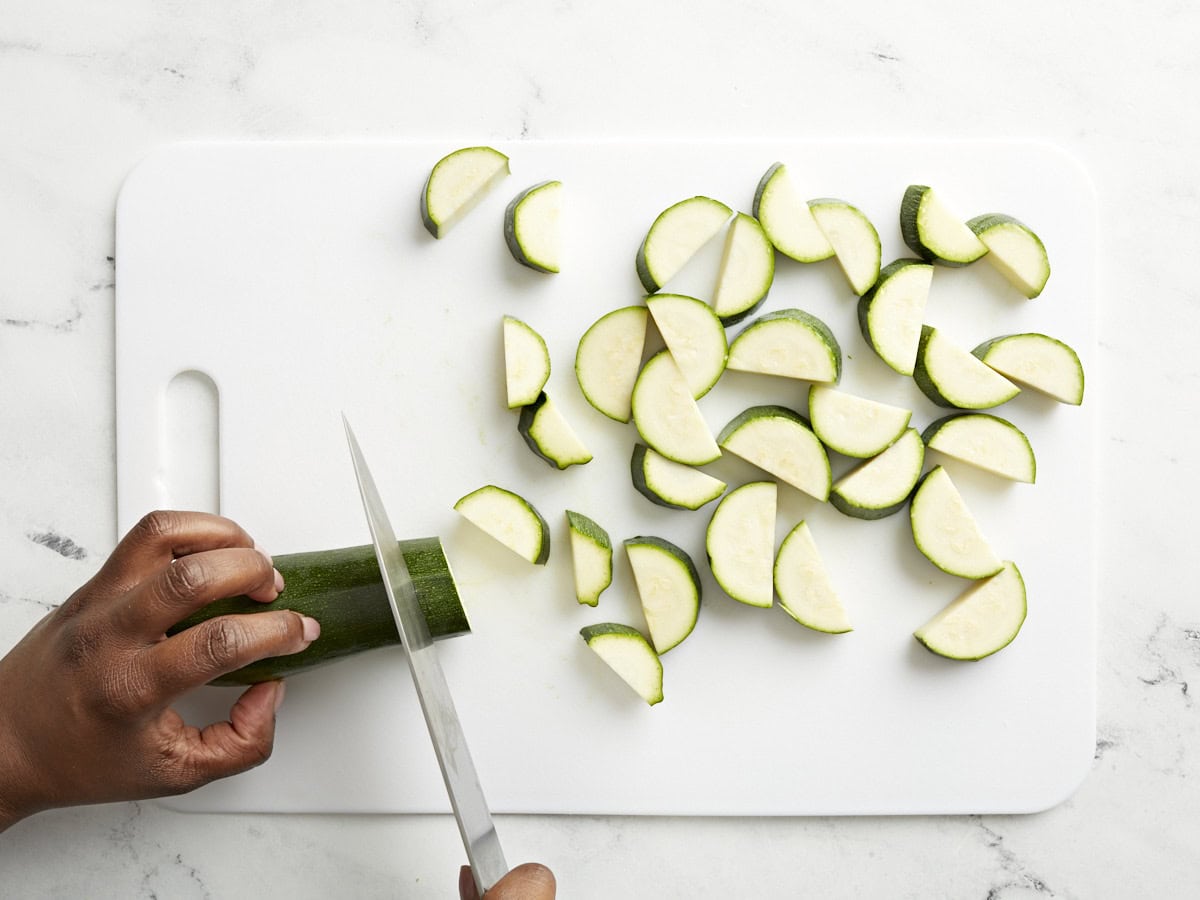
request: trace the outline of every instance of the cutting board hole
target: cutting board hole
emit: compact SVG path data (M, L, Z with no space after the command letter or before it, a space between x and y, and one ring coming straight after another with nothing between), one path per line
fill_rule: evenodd
M215 383L205 372L186 370L176 375L168 384L164 399L164 472L163 485L165 506L169 508L220 513L219 440L219 393Z

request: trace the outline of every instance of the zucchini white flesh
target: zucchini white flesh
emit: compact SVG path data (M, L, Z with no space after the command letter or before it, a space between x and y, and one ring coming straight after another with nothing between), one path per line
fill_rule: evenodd
M549 378L551 367L550 355L546 343L540 334L526 323L514 317L505 315L502 326L508 408L515 409L531 404L537 400Z
M832 331L822 320L800 309L783 309L760 316L743 329L730 344L726 367L732 370L788 377L816 382L836 383L841 377L842 356L841 349Z
M826 450L803 417L795 411L776 405L763 405L750 408L735 416L718 435L720 447L742 458L792 486L822 502L828 499L831 483L831 468Z
M813 431L826 447L847 456L865 458L876 456L893 443L907 428L912 414L910 410L847 393L828 385L814 384L809 389L809 416Z
M909 185L905 192L900 206L900 225L902 237L911 250L925 260L955 267L969 264L984 256L989 250L964 220L957 217L946 207L937 193L926 185Z
M774 601L773 573L775 550L775 524L778 488L774 482L760 481L745 484L729 492L719 503L710 520L706 535L706 551L715 580L732 599L751 606L770 607Z
M695 510L716 499L723 494L727 486L725 482L691 466L678 463L666 458L643 444L637 443L634 448L631 459L631 471L633 484L638 491L653 503L670 508Z
M714 386L724 371L728 355L728 341L722 322L710 306L699 299L677 294L656 294L646 298L646 305L668 349L678 365L695 398L700 398Z
M712 302L714 311L724 325L728 326L742 320L762 304L773 282L775 251L758 221L749 215L738 213L728 229Z
M971 218L966 224L988 249L987 259L1026 297L1032 299L1040 295L1049 279L1051 270L1047 252L1043 243L1035 233L1020 221L1006 214L992 213Z
M701 600L701 584L699 574L690 556L675 544L658 537L640 536L624 541L653 646L660 656L679 644L693 631L698 618Z
M705 196L697 196L676 203L659 214L649 229L639 248L636 258L636 267L639 278L648 293L654 293L676 275L697 252L722 229L733 215L733 211L723 203Z
M1017 426L1002 418L986 413L958 413L944 417L930 424L921 435L927 448L985 471L1017 482L1034 483L1036 479L1036 458L1029 439Z
M881 244L876 228L866 215L856 207L842 200L823 198L809 201L809 205L816 221L834 249L837 260L854 293L860 296L873 286L880 275L881 261Z
M566 514L572 554L575 590L578 604L596 607L600 596L611 584L613 575L613 549L608 532L588 516L567 509Z
M663 667L657 654L643 635L632 627L616 623L603 623L582 628L580 633L589 648L602 660L649 705L653 706L663 700Z
M592 460L593 456L549 396L544 391L535 402L522 408L518 423L518 429L528 446L542 459L561 470L574 465L586 464Z
M444 157L435 164L426 182L420 198L421 217L426 228L436 238L441 238L459 221L501 180L509 174L509 158L491 147L470 147L458 150Z
M532 504L516 493L494 485L486 485L458 499L453 508L474 525L522 558L535 565L543 565L549 560L550 546L550 532L546 521Z
M911 529L916 546L935 566L952 575L975 579L988 577L1000 571L1004 563L991 548L947 471L942 466L936 466L921 481L913 494L910 509Z
M763 176L756 189L752 211L772 245L781 253L802 263L816 262L832 257L835 252L833 246L822 231L806 201L799 196L784 164L775 162Z
M1023 333L999 337L984 342L971 352L989 367L1021 385L1037 391L1065 404L1080 405L1083 399L1085 382L1083 367L1076 352L1064 342L1040 333Z
M938 655L957 660L978 660L997 652L1010 644L1022 628L1027 612L1026 585L1015 563L1005 561L1000 572L967 588L964 592L914 633L914 637L929 650Z
M908 429L889 447L877 456L864 462L838 480L831 489L829 501L838 511L855 518L869 520L881 519L891 515L903 508L920 477L924 461L925 447L920 435L915 429Z
M628 422L631 417L631 400L633 388L641 367L645 342L648 311L644 306L628 306L609 312L592 324L583 335L578 345L575 362L576 379L585 398L599 412L617 421Z
M688 465L701 465L718 459L721 453L682 373L668 350L662 350L646 362L634 385L632 397L632 419L643 441L666 458Z
M860 328L867 343L886 364L902 375L912 375L933 274L932 265L911 259L898 259L883 267L876 284L861 297L857 306Z
M932 327L925 324L922 329L913 376L917 385L930 400L939 406L966 409L987 409L1001 405L1016 396L1020 391L1019 387Z
M509 203L504 217L504 237L511 253L520 264L544 273L559 273L561 263L561 232L562 184L558 181L546 181L524 190Z
M836 634L850 632L852 627L827 571L807 523L801 520L785 537L777 553L774 568L774 585L782 607L796 622L817 631Z

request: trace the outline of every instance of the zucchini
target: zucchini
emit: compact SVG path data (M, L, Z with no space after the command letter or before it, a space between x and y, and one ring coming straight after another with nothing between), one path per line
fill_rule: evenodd
M640 493L655 504L670 508L695 510L719 497L726 490L726 483L696 468L670 460L643 444L637 443L634 447L631 459L631 471L633 484Z
M583 443L557 407L546 393L542 392L535 402L522 408L518 422L518 430L529 447L542 459L561 470L574 465L586 464L592 460L593 456Z
M507 205L504 221L504 236L510 252L519 263L542 273L558 273L560 269L561 246L560 231L562 184L558 181L545 181L522 191Z
M692 632L697 622L701 600L700 576L690 556L676 545L664 539L651 536L638 536L624 541L653 646L660 656L679 644Z
M902 375L912 375L914 368L933 272L932 265L911 259L897 259L883 268L875 285L859 298L857 313L861 331L868 344L887 365Z
M699 299L677 294L656 294L646 298L646 306L658 330L696 399L702 397L716 384L725 368L728 355L728 342L723 324L711 307Z
M577 603L597 607L600 594L611 585L613 574L613 552L611 540L606 530L590 518L580 513L569 510L565 513L567 519L571 545L575 588Z
M508 408L515 409L531 404L537 400L549 378L551 367L550 355L545 341L539 333L520 319L505 314L502 321L502 328Z
M939 406L966 409L986 409L1001 405L1020 393L1019 387L944 336L940 331L928 325L923 325L913 377L917 385L930 400Z
M421 217L426 229L436 238L441 238L459 221L501 180L510 173L509 158L491 147L470 147L458 150L444 157L436 163L426 181L420 200Z
M645 363L634 386L632 397L632 417L637 430L646 444L667 458L688 465L699 465L711 462L720 457L721 453L683 375L669 350L662 350Z
M809 206L817 223L833 247L838 263L855 294L861 296L873 286L879 277L881 264L881 246L878 232L867 216L858 208L842 200L823 198L809 201Z
M549 558L551 539L547 522L533 505L516 493L494 485L485 485L460 498L453 508L474 525L525 560L536 565L545 565Z
M832 331L822 320L803 310L790 308L771 312L757 318L743 329L731 343L726 367L731 370L779 376L818 382L836 383L840 379L842 362L841 348Z
M706 550L711 570L717 583L734 600L751 606L770 607L774 601L775 523L778 493L777 485L769 480L746 483L728 493L719 503L710 520L706 534Z
M602 623L581 628L580 634L590 649L651 707L663 700L663 668L658 655L642 633L630 626L617 623Z
M274 564L286 581L286 590L268 606L241 595L212 602L171 628L171 634L216 616L259 613L270 610L289 609L316 619L321 625L321 634L311 645L299 653L260 660L213 680L218 685L250 684L283 678L374 648L401 643L372 544L345 548L274 556ZM470 626L440 541L437 537L399 541L421 608L434 638L451 637L469 632Z
M911 418L912 411L847 393L826 385L813 384L809 391L809 415L813 431L826 447L847 456L858 458L868 458L878 455L903 434Z
M779 252L799 262L808 263L824 260L834 256L834 248L820 228L808 204L796 193L785 165L776 161L763 175L756 189L752 210L768 239Z
M749 315L764 302L774 277L774 249L757 219L743 213L737 213L727 232L712 302L713 309L720 320L726 326L737 323Z
M1006 560L1000 572L967 588L964 592L914 633L914 637L934 654L957 660L977 660L998 652L1014 640L1025 621L1027 610L1026 585L1015 563Z
M989 577L1000 571L1004 564L990 547L948 473L942 466L936 466L921 480L912 496L910 518L913 538L917 547L935 566L952 575L974 579Z
M908 429L889 447L879 455L866 461L838 480L831 489L829 501L839 511L854 518L872 520L884 518L899 511L908 499L920 477L924 461L925 446L916 429Z
M1004 336L985 341L971 352L989 367L1017 383L1046 395L1064 404L1081 405L1083 399L1085 382L1083 367L1076 352L1064 342L1040 333L1023 333Z
M654 293L675 276L700 249L717 235L733 215L733 211L723 203L705 196L695 196L672 205L658 215L645 236L636 255L636 271L647 293Z
M817 631L834 634L846 633L853 630L843 606L834 588L807 523L801 520L785 537L776 556L773 573L775 589L785 612L801 625Z
M749 408L733 418L718 435L718 445L823 503L828 498L831 485L831 469L827 452L805 418L795 411L781 406L768 404Z
M644 306L628 306L608 312L590 325L580 340L575 359L575 375L582 393L591 406L606 416L620 422L630 422L632 390L641 368L649 313Z
M963 266L975 261L987 254L988 248L964 220L955 217L931 188L924 185L909 185L904 194L900 208L900 227L904 242L919 256L927 261L953 267Z
M1032 299L1040 295L1049 279L1051 270L1045 246L1037 235L1020 221L1006 214L992 213L971 218L966 224L988 249L987 259L999 272L1027 298Z
M986 413L955 413L937 420L929 425L921 436L927 448L990 473L1018 482L1034 483L1036 479L1036 458L1028 437L1012 423L1002 418Z

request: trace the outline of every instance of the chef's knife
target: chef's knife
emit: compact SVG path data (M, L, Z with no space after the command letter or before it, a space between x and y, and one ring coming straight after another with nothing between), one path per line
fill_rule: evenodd
M348 420L342 416L365 512L387 595L406 654L416 690L480 896L507 872L507 867L488 807L424 616L420 608L412 581L378 491Z

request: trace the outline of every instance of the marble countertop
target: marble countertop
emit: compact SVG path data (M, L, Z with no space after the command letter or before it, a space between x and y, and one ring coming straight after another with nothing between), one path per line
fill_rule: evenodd
M1098 475L1098 710L1094 769L1074 795L1052 810L1028 816L806 818L500 817L509 860L538 859L555 868L563 897L1185 897L1200 886L1200 723L1190 685L1200 679L1200 605L1180 566L1195 550L1189 522L1200 478L1190 443L1200 419L1200 305L1192 274L1200 199L1196 165L1200 11L1181 3L1010 3L980 12L943 0L909 10L880 2L805 7L784 3L375 2L343 3L11 2L0 16L0 651L91 574L114 545L113 204L124 175L153 147L185 139L461 138L465 141L589 137L1017 137L1053 140L1087 167L1100 197L1100 297L1095 298L1099 342L1088 395L1101 406ZM0 897L453 897L462 849L442 816L189 815L136 803L48 812L0 836Z

